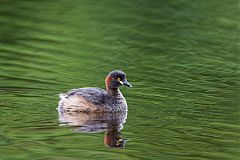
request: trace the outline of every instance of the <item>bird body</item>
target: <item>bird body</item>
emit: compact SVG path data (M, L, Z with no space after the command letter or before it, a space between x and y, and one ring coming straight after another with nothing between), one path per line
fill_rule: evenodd
M127 82L126 78L126 74L124 72L117 70L116 70L109 73L105 80L106 87L106 91L100 88L89 88L91 87L85 88L73 89L69 91L66 93L62 93L60 94L60 98L58 110L62 112L120 112L127 111L127 103L125 99L120 91L119 87L123 85L131 87L131 84Z

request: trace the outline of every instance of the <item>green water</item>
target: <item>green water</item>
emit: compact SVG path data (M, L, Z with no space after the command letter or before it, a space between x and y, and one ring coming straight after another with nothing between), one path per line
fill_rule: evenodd
M239 0L199 0L153 1L135 0L121 1L105 0L101 1L95 0L0 0L0 104L0 160L19 159L36 159L73 160L77 159L130 160L233 160L239 160L240 139L239 78L240 74L239 65ZM58 104L58 94L73 88L92 86L104 88L104 79L108 72L115 69L121 69L127 73L128 80L134 88L121 88L129 106L128 117L120 133L128 140L124 149L108 148L103 143L104 132L90 133L84 133L74 132L71 126L61 126L56 108Z

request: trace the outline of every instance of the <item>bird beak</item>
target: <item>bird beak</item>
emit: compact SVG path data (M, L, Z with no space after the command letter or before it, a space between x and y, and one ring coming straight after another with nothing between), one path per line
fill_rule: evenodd
M132 87L132 86L128 81L124 81L123 84L124 85L128 87Z

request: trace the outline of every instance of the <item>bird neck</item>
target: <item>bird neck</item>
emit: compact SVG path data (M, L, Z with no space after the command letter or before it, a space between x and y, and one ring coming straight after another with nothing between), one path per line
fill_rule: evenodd
M117 96L121 95L120 89L118 88L112 88L106 87L106 90L109 96Z
M119 89L120 88L113 87L111 86L111 82L114 78L110 76L107 76L105 79L106 90L109 96L116 96L121 95L121 93Z

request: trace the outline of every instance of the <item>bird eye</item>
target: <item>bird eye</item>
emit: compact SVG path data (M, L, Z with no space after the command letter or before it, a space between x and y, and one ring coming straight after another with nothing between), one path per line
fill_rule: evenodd
M121 78L117 78L118 82L122 85L123 85L123 81L121 81Z

